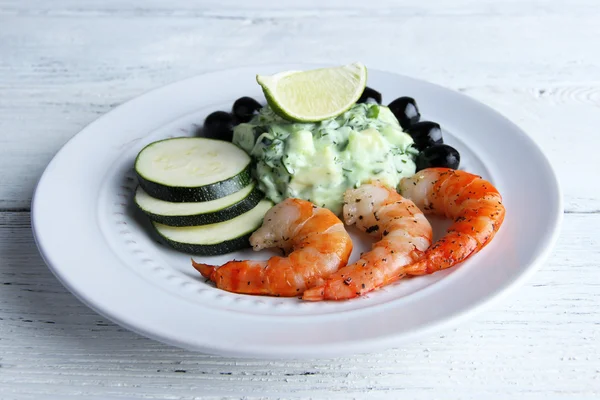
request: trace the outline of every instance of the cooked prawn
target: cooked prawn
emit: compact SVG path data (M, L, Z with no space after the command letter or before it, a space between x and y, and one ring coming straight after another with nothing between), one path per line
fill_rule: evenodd
M358 189L348 189L344 196L343 216L347 225L355 224L360 229L379 239L369 252L363 253L358 261L341 269L334 274L322 285L315 287L304 292L303 299L311 301L328 300L342 300L356 297L400 279L405 276L404 267L422 258L432 242L432 228L420 209L411 201L398 194L395 190L378 183L362 184Z
M454 223L449 228L445 236L440 239L429 249L421 260L404 269L408 275L423 275L454 266L477 252L489 243L502 224L505 214L505 208L502 203L502 198L497 189L489 182L476 175L462 171L443 168L428 168L420 171L413 176L402 180L399 186L400 192L406 197L410 199L427 214L434 214L453 219Z
M307 201L298 199L288 199L271 208L265 216L263 224L250 238L250 243L256 251L267 248L278 247L289 253L287 257L275 256L266 261L231 261L219 267L193 262L193 266L205 277L214 282L218 288L237 293L291 297L300 295L307 289L320 284L333 273L347 264L352 248L352 242L341 220L328 209L318 207Z

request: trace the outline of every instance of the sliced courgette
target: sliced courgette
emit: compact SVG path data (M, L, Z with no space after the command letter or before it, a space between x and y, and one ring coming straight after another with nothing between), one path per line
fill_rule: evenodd
M175 227L153 222L154 227L163 240L176 250L192 254L205 255L219 255L250 247L249 238L252 233L261 226L266 213L273 205L269 200L261 200L253 209L232 219L226 221L208 225L187 227Z
M135 170L141 187L151 196L157 199L172 202L195 202L215 200L232 194L246 187L251 181L251 174L250 169L251 159L243 150L228 142L206 138L190 137L183 137L163 140L152 143L143 148L138 155L135 162Z
M236 217L254 208L264 196L254 183L252 183L241 190L230 195L215 200L203 202L181 203L169 202L152 197L140 187L137 188L135 195L134 200L139 209L145 213L152 221L171 226L194 226L212 224L228 220Z

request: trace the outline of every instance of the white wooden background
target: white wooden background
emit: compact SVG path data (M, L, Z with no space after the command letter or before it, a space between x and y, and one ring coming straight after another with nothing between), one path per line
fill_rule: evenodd
M57 398L289 398L297 396L314 398L519 399L599 398L600 392L600 181L600 2L596 0L444 0L426 1L376 0L208 0L200 2L181 0L56 0L52 1L0 0L0 286L0 399ZM55 280L38 255L29 226L29 206L35 182L58 149L83 126L124 101L160 85L206 71L247 64L295 61L341 63L360 60L375 68L395 71L455 88L499 110L531 134L550 157L559 174L565 197L565 221L559 243L544 268L526 285L509 298L460 327L398 349L340 359L288 362L228 359L187 352L140 337L109 322L82 305Z

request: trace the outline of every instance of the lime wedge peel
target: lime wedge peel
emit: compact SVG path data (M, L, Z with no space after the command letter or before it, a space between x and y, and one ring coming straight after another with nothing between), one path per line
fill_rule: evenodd
M367 79L367 69L362 63L353 63L344 66L304 71L288 71L269 76L257 75L257 81L262 88L269 105L277 114L289 120L300 122L316 122L337 116L348 110L359 99L365 88Z

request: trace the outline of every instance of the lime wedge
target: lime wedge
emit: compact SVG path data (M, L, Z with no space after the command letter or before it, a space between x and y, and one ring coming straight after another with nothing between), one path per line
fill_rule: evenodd
M365 89L367 77L367 68L359 62L343 66L305 71L289 71L270 76L257 75L257 81L261 86L268 103L273 110L282 117L293 121L304 122L318 122L339 115L348 110L359 98Z

